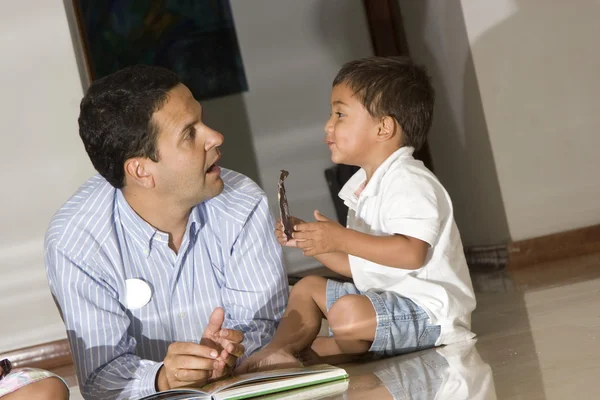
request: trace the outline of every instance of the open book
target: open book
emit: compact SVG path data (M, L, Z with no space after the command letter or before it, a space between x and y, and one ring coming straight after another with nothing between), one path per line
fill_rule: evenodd
M139 400L234 400L263 396L262 398L293 399L297 400L304 399L315 399L344 392L348 386L348 375L344 369L324 364L307 367L283 369L245 374L220 380L209 384L199 389L184 388L165 391L145 397Z

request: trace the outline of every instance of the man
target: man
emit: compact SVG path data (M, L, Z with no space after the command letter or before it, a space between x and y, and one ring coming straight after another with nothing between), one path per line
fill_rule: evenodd
M246 176L218 167L223 135L202 123L202 107L173 72L157 67L134 65L93 83L81 102L79 122L80 135L90 158L99 175L92 177L65 203L52 220L46 236L46 267L51 291L59 306L66 326L81 389L85 399L110 399L135 398L179 386L200 386L229 372L239 357L246 356L269 342L286 305L288 286L281 259L281 251L272 232L274 228L264 192Z

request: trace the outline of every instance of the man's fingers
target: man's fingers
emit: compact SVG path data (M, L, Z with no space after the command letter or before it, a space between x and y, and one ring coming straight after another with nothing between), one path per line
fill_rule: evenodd
M223 347L226 352L238 358L242 356L244 356L243 355L245 351L245 347L240 343L228 343L223 345Z
M227 353L227 354L224 358L225 362L228 367L234 367L239 357L237 357L231 354Z
M189 342L174 342L169 346L168 351L168 355L176 356L180 355L193 356L210 359L216 359L218 356L218 351L212 347L200 344Z
M169 367L178 370L196 370L211 371L217 369L221 366L221 361L214 359L199 357L192 356L188 355L178 355L173 358ZM181 380L181 376L178 374L176 379Z
M176 380L182 382L193 382L204 381L211 376L214 371L224 367L226 362L220 361L216 361L210 360L214 365L209 368L199 369L175 368L173 371L173 375Z
M228 329L221 329L218 335L222 338L227 339L227 341L234 343L240 343L242 342L244 337L243 332L239 331L240 330Z
M217 307L212 313L209 319L209 321L203 333L203 337L210 337L216 335L221 329L222 325L224 321L224 311L222 307Z

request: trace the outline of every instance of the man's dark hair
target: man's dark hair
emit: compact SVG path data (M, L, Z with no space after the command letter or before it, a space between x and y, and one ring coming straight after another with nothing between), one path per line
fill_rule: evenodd
M404 136L404 144L419 149L425 143L432 120L434 100L434 91L425 68L415 65L407 57L369 57L345 63L333 81L333 87L342 84L347 85L354 93L372 117L377 118L388 116L395 118L402 128Z
M124 187L124 164L126 160L135 157L146 157L156 162L160 159L156 146L158 128L152 120L152 115L163 106L167 99L167 93L181 82L176 74L162 67L139 65L135 65L121 70L93 82L81 102L79 120L79 134L94 167L110 184L117 188Z

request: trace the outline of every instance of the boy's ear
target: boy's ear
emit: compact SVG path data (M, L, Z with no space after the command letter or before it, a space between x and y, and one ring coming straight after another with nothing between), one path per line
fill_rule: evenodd
M377 136L378 141L385 141L389 140L397 135L401 134L400 126L394 118L390 116L386 116L381 118L378 131Z
M134 157L136 158L131 158L125 161L124 170L125 168L125 181L133 183L149 189L154 187L155 185L154 177L148 167L149 167L148 163L153 162L147 158L138 157Z

